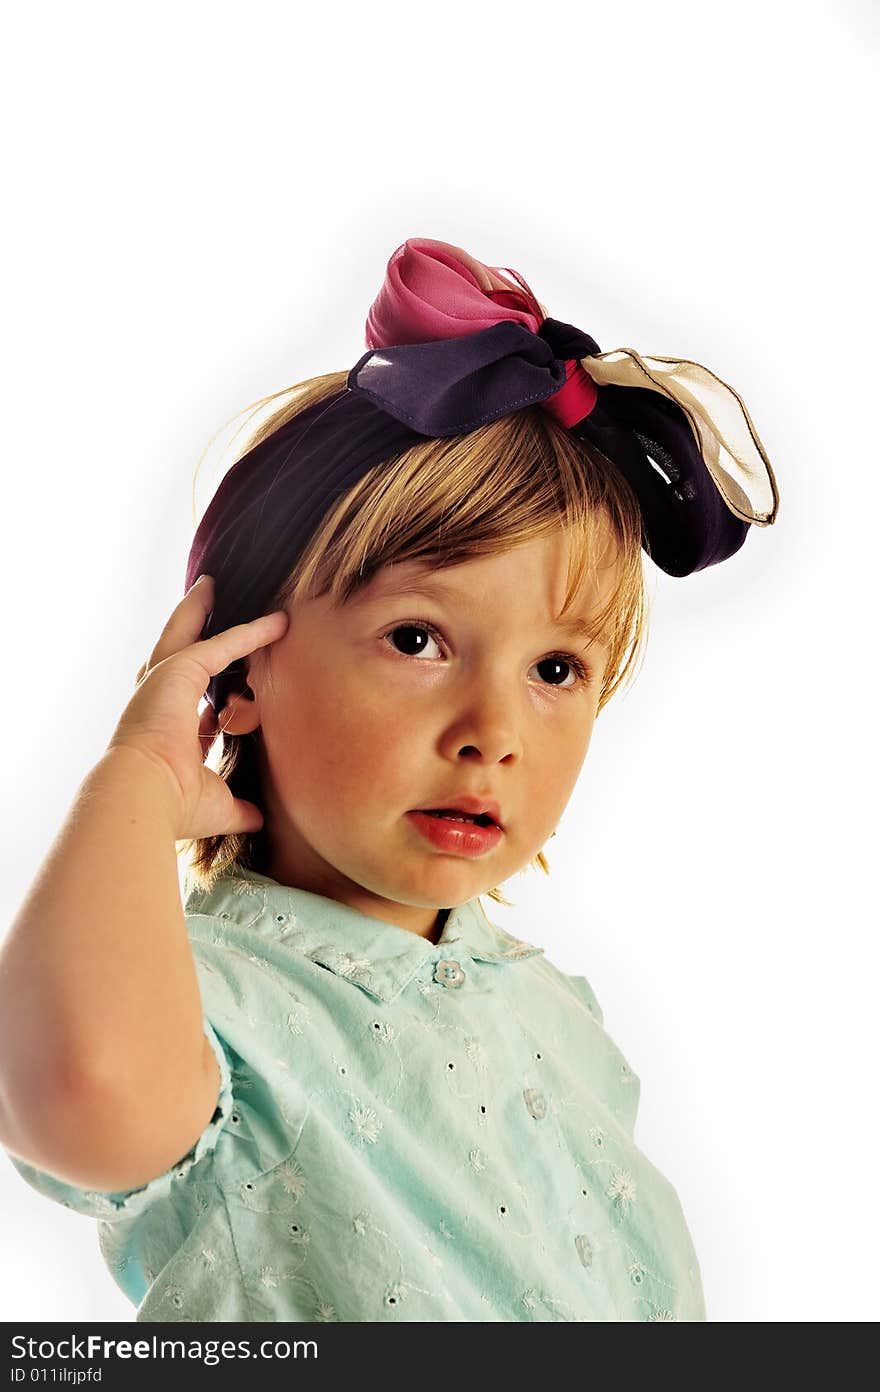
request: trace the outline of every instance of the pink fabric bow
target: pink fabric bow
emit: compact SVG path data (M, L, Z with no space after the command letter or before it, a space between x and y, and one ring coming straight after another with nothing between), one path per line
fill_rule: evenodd
M544 317L538 301L523 278L508 268L503 268L519 282L520 290L504 279L499 268L489 268L460 248L435 239L410 238L395 250L388 262L385 280L367 315L364 344L370 349L428 342L479 332L508 319L536 333ZM578 360L567 360L565 386L539 404L567 428L590 414L598 398L597 387Z

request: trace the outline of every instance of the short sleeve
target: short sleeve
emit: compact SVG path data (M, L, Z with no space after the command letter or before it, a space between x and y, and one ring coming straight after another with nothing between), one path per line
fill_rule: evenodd
M213 1049L221 1073L221 1088L216 1108L210 1122L187 1154L145 1185L131 1190L100 1192L77 1187L27 1163L10 1152L6 1152L15 1169L30 1186L45 1196L76 1212L110 1222L139 1215L155 1201L170 1195L174 1186L187 1178L190 1171L213 1153L226 1120L233 1108L233 1095L230 1063L222 1041L207 1019L203 1017L204 1032Z
M581 975L568 975L567 978L577 996L586 1006L599 1023L603 1024L603 1013L591 986L587 978Z
M567 978L581 1003L585 1005L602 1029L602 1043L598 1055L601 1063L602 1075L600 1081L601 1094L605 1102L629 1135L633 1135L638 1109L642 1082L617 1043L605 1030L603 1014L588 979L580 975L571 975Z

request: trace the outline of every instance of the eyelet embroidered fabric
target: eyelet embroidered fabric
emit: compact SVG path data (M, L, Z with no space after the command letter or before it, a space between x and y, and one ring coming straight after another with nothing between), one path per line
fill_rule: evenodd
M17 1171L39 1193L98 1221L99 1250L119 1287L137 1308L136 1321L705 1321L706 1314L698 1261L677 1193L633 1141L641 1081L604 1028L602 1013L586 977L560 972L536 945L514 938L489 921L478 898L451 911L437 943L338 903L250 872L185 895L186 922L201 989L205 1031L221 1070L220 1094L212 1120L187 1154L144 1187L104 1194L76 1188L6 1152Z

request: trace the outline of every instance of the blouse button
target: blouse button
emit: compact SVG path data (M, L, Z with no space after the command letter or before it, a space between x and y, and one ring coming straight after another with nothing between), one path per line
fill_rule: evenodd
M584 1234L577 1234L574 1239L579 1258L582 1264L585 1268L591 1266L593 1258L593 1249L588 1237Z
M444 959L437 962L434 969L434 980L448 987L460 987L465 978L465 973L457 961L450 959Z
M546 1101L543 1095L535 1089L526 1089L523 1094L526 1106L531 1116L537 1119L542 1119L546 1113Z

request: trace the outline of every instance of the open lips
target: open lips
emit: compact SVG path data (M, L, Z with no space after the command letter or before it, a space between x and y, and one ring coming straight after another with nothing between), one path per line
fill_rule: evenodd
M498 825L489 814L470 814L451 809L419 809L426 814L440 818L445 818L465 822L471 822L481 826L487 826Z
M467 792L452 796L449 802L432 808L418 810L426 815L465 822L471 822L482 827L496 826L499 830L504 830L499 803L494 798L480 797Z
M421 814L435 817L472 823L485 828L494 826L503 831L500 805L495 799L477 796L468 792L454 794L449 803L426 809L417 809Z

